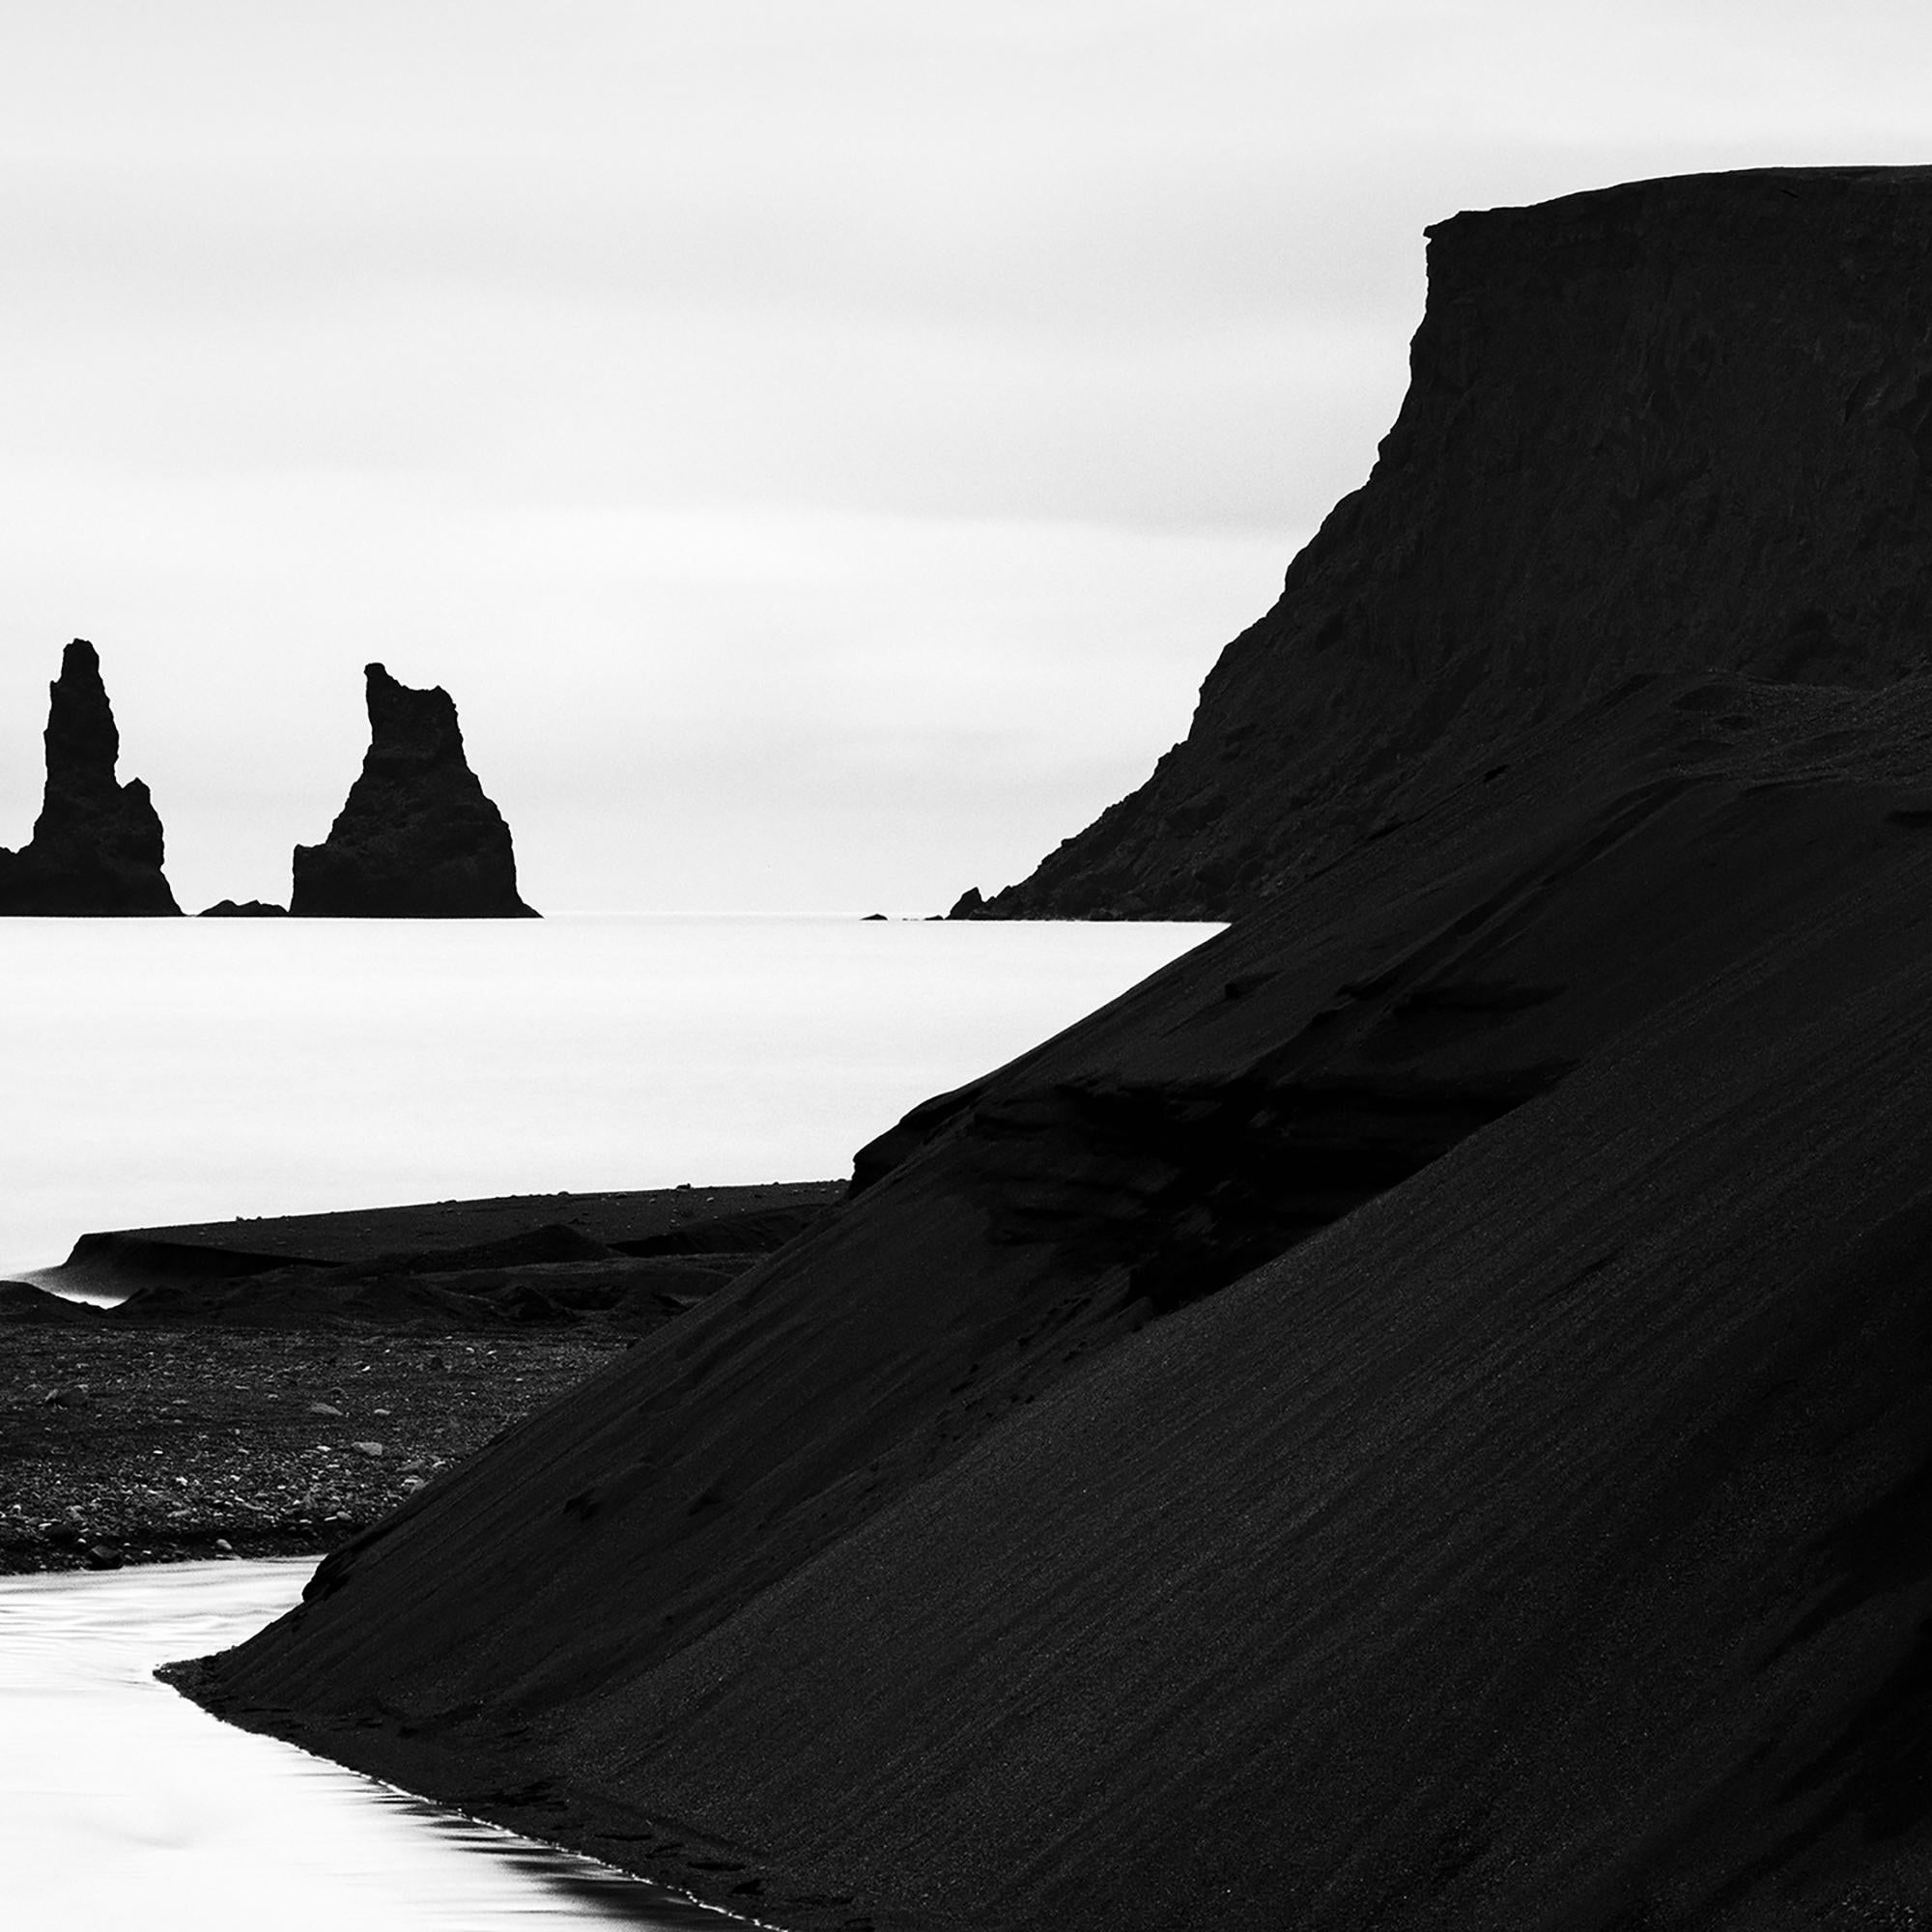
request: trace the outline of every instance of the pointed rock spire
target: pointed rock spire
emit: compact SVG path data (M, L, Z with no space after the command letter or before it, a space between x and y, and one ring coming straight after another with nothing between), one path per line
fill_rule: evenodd
M362 769L324 843L295 848L291 913L310 917L490 918L537 916L518 895L510 830L467 763L455 705L442 688L414 689L399 683L378 663L365 667L371 742Z
M18 851L0 850L0 915L171 915L180 912L163 873L163 829L143 781L117 782L118 732L93 643L76 638L65 647L60 676L51 684L49 713L44 735L46 771L43 807L29 843Z

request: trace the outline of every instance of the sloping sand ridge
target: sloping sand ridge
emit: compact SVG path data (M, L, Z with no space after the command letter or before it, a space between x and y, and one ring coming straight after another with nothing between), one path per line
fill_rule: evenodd
M854 1198L810 1233L331 1557L294 1615L189 1680L225 1714L785 1924L1140 1928L1894 1926L1932 1899L1932 1411L1922 1398L1932 1365L1932 700L1907 611L1862 678L1822 662L1721 671L1723 638L1660 639L1654 663L1571 681L1560 703L1489 705L1479 599L1463 585L1467 704L1516 721L1180 962L969 1091L936 1101L862 1154ZM1767 249L1784 245L1762 196L1872 197L1906 261L1932 231L1932 188L1912 173L1676 183L1662 204L1741 195ZM1673 416L1634 386L1635 460L1669 471ZM1618 191L1591 245L1645 263L1671 233L1623 226ZM1874 350L1932 395L1932 348L1911 339ZM1898 541L1932 521L1899 459ZM1570 286L1553 259L1542 283L1554 327ZM1589 594L1590 557L1548 562ZM1717 476L1712 543L1732 542ZM1821 355L1821 388L1859 380Z

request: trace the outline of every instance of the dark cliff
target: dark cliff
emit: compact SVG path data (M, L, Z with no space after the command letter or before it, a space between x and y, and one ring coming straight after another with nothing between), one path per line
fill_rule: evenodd
M1204 684L1191 729L1144 784L984 906L983 916L1199 918L1236 915L1432 797L1457 775L1495 759L1523 727L1575 708L1634 671L1741 670L1756 677L1877 684L1925 661L1932 577L1932 335L1920 293L1932 262L1932 178L1925 169L1763 170L1643 183L1527 208L1460 214L1430 230L1428 309L1412 342L1410 388L1367 484L1340 503L1291 567L1276 606L1229 646Z
M53 916L138 916L177 914L180 909L163 875L163 830L145 784L137 779L120 784L116 777L120 739L92 642L75 639L65 648L60 675L49 687L43 802L29 843L17 851L0 850L0 914Z
M1615 659L1617 577L1597 628L1496 637L1496 665L1431 708L1416 653L1447 649L1456 604L1412 596L1412 633L1376 631L1330 677L1324 755L1359 789L1433 757L1422 808L1378 816L1211 941L1054 1039L912 1114L861 1152L849 1199L825 1221L328 1559L291 1616L184 1680L227 1716L785 1926L989 1932L1767 1932L1918 1923L1932 1893L1932 680L1918 678L1902 540L1818 624L1781 617L1729 562L1720 627L1671 648L1746 668L1659 674ZM1740 206L1684 239L1683 279L1783 187L1760 176L1607 194L1591 248L1612 250L1630 209ZM1823 234L1805 193L1891 203L1908 277L1932 185L1912 175L1796 177L1792 280ZM1551 332L1542 394L1573 403L1555 335L1586 356L1614 330L1585 303ZM1433 493L1469 529L1516 474L1454 469ZM1471 221L1500 238L1587 228L1590 204ZM1582 464L1610 460L1570 423L1524 421L1522 462L1547 439ZM1553 461L1521 513L1600 496ZM1805 495L1835 542L1881 516ZM1570 581L1580 564L1523 539L1516 568ZM1805 532L1774 518L1763 497L1765 573ZM1902 306L1891 358L1909 372L1920 336ZM1894 515L1921 514L1908 440ZM1689 526L1678 582L1705 594ZM1495 275L1532 277L1499 239ZM1560 248L1539 272L1581 288Z
M519 896L510 830L468 764L454 704L444 690L407 688L374 663L365 669L371 743L361 770L324 844L295 847L290 913L309 917L490 918L537 916Z

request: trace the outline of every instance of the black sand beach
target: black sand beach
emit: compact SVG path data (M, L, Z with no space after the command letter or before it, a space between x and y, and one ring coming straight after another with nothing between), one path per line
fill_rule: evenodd
M327 1553L535 1409L547 1406L652 1329L691 1307L812 1218L842 1190L836 1182L491 1199L91 1235L46 1279L66 1289L128 1297L109 1312L25 1284L0 1285L0 1574L234 1555Z

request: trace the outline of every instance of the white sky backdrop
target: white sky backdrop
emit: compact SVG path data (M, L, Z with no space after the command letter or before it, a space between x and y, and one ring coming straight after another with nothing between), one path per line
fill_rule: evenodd
M1185 726L1198 683L1225 640L1270 603L1287 562L1337 497L1362 480L1402 395L1429 220L1649 175L1762 164L1932 160L1932 13L1918 4L1352 0L1346 4L857 0L0 1L0 843L22 843L38 803L44 686L70 635L97 641L123 731L123 772L154 786L183 903L287 895L289 847L324 835L364 750L360 666L452 690L478 773L514 826L526 896L542 908L940 911L967 884L1003 885L1140 779Z

